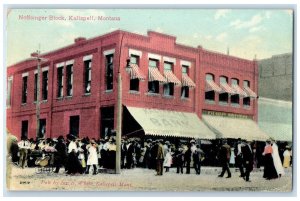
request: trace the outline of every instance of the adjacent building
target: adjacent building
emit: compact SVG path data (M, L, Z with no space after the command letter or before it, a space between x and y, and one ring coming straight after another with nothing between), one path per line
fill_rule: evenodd
M19 137L23 135L35 139L37 123L36 114L37 90L40 89L40 124L39 137L56 137L71 133L80 137L101 138L110 135L112 129L116 129L117 121L117 110L118 88L122 86L122 94L120 98L122 105L122 134L129 136L142 135L183 137L203 139L226 138L244 138L260 140L265 140L268 136L257 127L258 109L257 101L258 81L258 67L257 62L239 58L207 50L199 46L195 48L176 43L176 37L151 31L145 36L123 31L116 31L90 39L76 38L74 44L40 55L48 60L41 63L41 72L37 73L37 61L29 59L7 67L7 127L11 132ZM119 72L122 78L121 84L117 79ZM39 75L40 87L36 86Z

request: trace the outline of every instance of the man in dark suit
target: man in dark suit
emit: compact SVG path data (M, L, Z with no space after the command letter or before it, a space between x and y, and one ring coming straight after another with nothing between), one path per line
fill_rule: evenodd
M126 161L127 149L127 141L123 139L122 138L121 145L121 167L122 169L126 167L125 164L126 166L125 159Z
M242 146L243 162L246 170L245 171L244 177L243 178L248 182L250 182L249 177L250 177L250 173L253 169L253 152L251 146L250 141L246 141L244 146Z
M229 167L229 163L231 152L230 146L227 144L227 140L223 140L223 144L220 148L218 156L218 158L222 167L222 171L220 175L217 176L219 177L223 177L225 173L226 170L228 175L226 178L230 178L231 177L231 173Z
M191 145L189 142L188 147L188 148L185 153L184 156L185 161L186 165L186 174L190 174L190 165L192 156Z

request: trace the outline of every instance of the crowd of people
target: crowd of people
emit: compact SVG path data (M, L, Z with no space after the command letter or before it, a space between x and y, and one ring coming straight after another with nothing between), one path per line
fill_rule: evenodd
M263 151L258 154L256 145L252 142L239 139L233 143L229 144L226 140L222 140L218 146L209 148L210 150L201 150L199 142L193 139L182 143L171 143L167 140L157 139L153 140L149 139L142 140L138 138L124 138L121 142L121 168L128 169L139 167L152 169L156 171L156 175L160 176L169 171L171 167L175 167L177 174L183 174L185 169L185 174L191 174L191 167L197 175L201 174L201 168L204 160L208 160L210 157L215 158L218 162L218 166L222 166L222 171L219 177L223 177L227 171L227 178L231 177L230 167L237 167L240 171L240 176L246 181L250 181L250 174L254 167L257 167L257 156L262 155L264 163L264 178L269 179L278 178L284 174L284 168L291 166L291 147L286 146L284 153L279 153L277 144L274 139L267 140ZM113 136L98 140L86 138L79 139L70 134L65 137L60 136L56 139L43 139L35 140L24 137L18 142L12 143L10 150L12 161L19 166L23 168L26 166L31 167L37 165L37 156L41 158L48 156L50 165L55 168L54 172L58 174L62 166L67 174L89 174L91 169L93 174L97 174L99 169L115 169L116 146L116 142ZM214 151L215 155L210 154ZM218 150L212 150L214 148Z

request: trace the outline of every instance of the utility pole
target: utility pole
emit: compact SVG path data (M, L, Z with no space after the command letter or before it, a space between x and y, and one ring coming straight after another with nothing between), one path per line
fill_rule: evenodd
M120 69L121 71L121 53L123 40L125 33L122 33L122 34L119 51L119 58L118 75L118 79L117 100L117 122L116 141L116 163L115 172L116 174L120 174L121 170L121 145L122 127L122 79Z
M37 96L36 105L36 137L39 137L40 123L40 74L41 62L43 61L47 61L49 60L40 57L40 44L39 46L39 50L31 54L31 57L37 60L37 80L36 87L37 93L36 91Z

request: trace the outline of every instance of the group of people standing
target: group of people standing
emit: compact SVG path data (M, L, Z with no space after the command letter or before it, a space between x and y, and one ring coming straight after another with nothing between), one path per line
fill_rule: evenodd
M55 168L55 173L59 172L63 166L67 174L89 174L91 169L93 174L97 174L99 168L111 169L115 169L116 143L114 137L96 140L87 138L79 139L70 134L65 138L61 135L56 139L36 140L30 139L29 141L26 137L22 137L20 142L12 144L11 151L12 161L16 163L23 168L28 165L30 156L36 152L41 152L43 157L48 154L52 156L51 163ZM201 172L202 161L209 156L200 148L200 144L197 144L195 140L187 141L175 145L167 140L157 139L158 140L147 139L144 141L134 138L128 139L124 138L121 142L121 168L131 169L136 167L147 168L155 170L156 175L160 176L169 171L171 167L176 167L177 174L183 174L184 166L186 170L185 173L190 175L192 166L198 176ZM230 146L225 139L218 147L216 158L222 168L221 174L217 175L222 178L227 171L227 178L231 178L230 164L234 161L235 165L240 171L240 175L245 181L250 182L250 174L255 165L256 149L252 142L238 139L236 143ZM279 154L278 147L275 141L271 139L266 141L266 146L261 154L264 158L264 173L263 177L267 179L273 179L284 175L284 168L290 167L291 159L291 150L288 146L283 154L283 164Z

